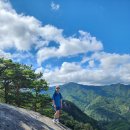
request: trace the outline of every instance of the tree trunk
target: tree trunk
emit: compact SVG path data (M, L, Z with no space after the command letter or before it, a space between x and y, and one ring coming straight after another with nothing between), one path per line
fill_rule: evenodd
M8 103L8 92L7 88L9 87L5 86L5 103Z
M9 90L8 86L9 88L9 84L10 83L6 82L4 84L5 92L4 90L5 96L5 103L8 103L8 88Z
M37 102L38 92L36 91L35 103L35 107L34 108L36 112L37 110Z
M18 99L20 99L19 94L19 85L17 85L16 88L16 104L19 108L20 104L20 100Z

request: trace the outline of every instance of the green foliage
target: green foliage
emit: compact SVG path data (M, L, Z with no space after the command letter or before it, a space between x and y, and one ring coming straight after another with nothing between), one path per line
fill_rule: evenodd
M1 58L0 59L0 102L3 102L22 107L27 109L34 110L42 114L52 118L54 114L54 112L51 105L52 103L50 96L46 94L41 94L41 91L47 91L48 89L48 83L42 78L44 74L40 73L36 74L34 70L33 71L32 66L23 65L18 63L14 63L12 60L8 60ZM83 113L80 109L76 107L73 103L65 101L64 104L64 108L61 115L61 122L67 126L74 130L98 130L99 128L98 123L94 120ZM77 100L77 96L72 96L72 100ZM95 98L92 91L90 98ZM82 92L78 89L77 94L79 94ZM82 95L79 97L80 101L83 97ZM81 106L85 107L82 103Z
M130 130L130 123L125 121L113 121L115 122L110 122L107 126L106 124L106 129L111 130ZM117 128L117 126L118 126L118 127Z
M105 121L107 125L110 122L121 121L120 123L121 125L117 125L116 123L115 128L112 129L115 130L121 127L121 128L125 128L125 126L129 128L127 125L130 120L130 85L116 84L111 85L107 86L87 86L74 83L69 83L62 86L61 87L61 92L64 96L64 99L68 100L74 103L84 112L88 115L96 120L103 122ZM122 124L121 124L121 122L127 122ZM109 126L106 128L109 130ZM123 126L123 127L120 126L122 125ZM126 130L128 129L123 129Z
M97 128L98 129L102 129L99 126L98 122L88 116L84 113L76 106L71 102L66 100L63 100L63 111L64 111L61 117L62 117L61 120L65 125L75 130L80 130L78 129L87 130L93 130Z
M92 125L92 124L80 122L74 119L73 116L70 115L64 112L63 113L61 117L61 122L73 130L96 130ZM98 128L96 129L98 130Z
M61 117L61 122L67 126L74 130L91 130L102 129L97 122L82 112L83 111L89 115L97 120L102 121L106 121L107 123L105 125L107 130L123 130L121 129L127 130L130 128L128 120L130 119L129 108L130 104L129 103L129 86L126 86L127 91L123 90L124 86L118 85L107 86L96 88L98 87L92 87L79 85L73 86L74 84L71 86L62 86L61 89L62 94L63 92L64 98L65 98L75 103L80 109L79 109L72 103L68 101L65 101L66 105L67 103L67 108L64 106ZM42 79L41 81L42 74L35 75L33 70L29 69L24 66L24 70L21 66L21 69L17 71L16 70L12 70L9 67L5 70L1 76L1 82L0 97L0 101L3 102L5 101L5 92L4 83L8 83L9 81L8 88L6 87L8 91L8 103L15 105L17 105L16 87L15 83L19 84L19 95L18 94L20 105L21 107L29 109L34 110L42 114L52 118L54 113L54 112L51 107L51 98L47 95L39 93L43 90L45 91L48 89L48 85L46 81ZM20 90L23 86L34 90L32 94L32 91L26 92L21 92ZM114 86L118 91L113 92L112 89ZM18 80L18 76L20 78L23 73L23 78ZM13 80L14 76L15 78L17 77L17 82L14 78ZM18 71L22 69L22 73ZM16 74L16 72L19 72L19 75ZM120 118L120 121L116 121L114 120L119 120ZM28 85L26 87L24 84ZM69 91L69 96L68 93L68 89ZM4 79L2 82L2 78Z
M5 102L4 97L4 91L0 89L0 102L3 102L1 103Z
M68 84L61 86L61 90L60 90L64 98L70 101L71 101L69 104L72 102L76 104L76 105L74 108L71 104L71 107L73 109L69 109L69 111L64 110L64 111L69 114L63 116L64 119L65 120L63 121L64 124L73 129L75 129L74 128L76 124L74 126L74 121L70 121L73 119L79 121L77 122L81 122L79 120L83 121L85 120L83 115L81 113L74 109L77 106L84 112L88 115L97 120L101 122L100 125L100 130L103 127L107 126L106 129L108 130L112 123L112 126L114 127L110 128L112 130L122 128L125 130L127 130L129 127L129 122L126 120L130 120L130 109L129 111L130 105L130 101L129 103L130 97L129 95L130 91L130 86L128 85L114 84L116 85L105 86L99 87L101 86L86 86L73 83L70 83ZM52 89L54 92L54 89L52 87L48 92L51 96L52 94ZM88 122L90 118L86 118ZM115 121L121 121L117 123ZM71 115L71 117L67 117L70 115ZM91 122L92 126L94 126ZM68 122L64 122L65 121L66 121ZM81 118L80 116L81 114Z
M46 90L48 89L48 85L46 81L42 78L42 73L40 73L36 74L34 70L33 70L31 66L24 65L17 63L12 62L12 60L6 60L2 58L1 60L0 58L0 85L3 92L4 90L4 98L6 103L10 103L15 104L18 106L24 105L23 104L24 100L23 99L23 94L19 91L23 88L27 88L34 89L35 93L35 97L32 97L34 96L28 93L26 95L24 92L24 95L26 100L30 97L32 98L33 104L35 108L34 110L36 111L37 105L38 101L39 103L40 98L42 98L39 94L41 90Z

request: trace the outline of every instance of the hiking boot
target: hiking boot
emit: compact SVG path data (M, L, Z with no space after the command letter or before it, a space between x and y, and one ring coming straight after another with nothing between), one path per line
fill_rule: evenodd
M56 119L56 122L59 123L59 119Z
M56 123L56 119L52 119L53 123Z

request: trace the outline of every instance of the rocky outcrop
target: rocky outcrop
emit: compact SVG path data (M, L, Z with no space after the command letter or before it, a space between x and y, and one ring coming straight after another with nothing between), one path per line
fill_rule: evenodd
M21 108L20 108L5 104L0 104L0 130L64 130L68 128L66 126L65 128L62 124L58 124L58 125L53 123L51 119L36 112L28 110Z

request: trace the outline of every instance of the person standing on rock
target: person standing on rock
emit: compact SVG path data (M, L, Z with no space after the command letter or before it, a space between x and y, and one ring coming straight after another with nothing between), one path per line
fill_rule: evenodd
M59 123L60 112L62 108L62 96L60 92L60 87L57 85L55 89L55 91L52 97L52 101L55 112L53 122L56 123L56 122Z

